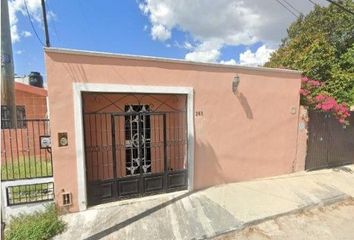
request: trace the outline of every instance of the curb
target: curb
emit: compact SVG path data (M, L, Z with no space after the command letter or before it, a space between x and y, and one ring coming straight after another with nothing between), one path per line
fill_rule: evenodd
M201 239L210 239L218 237L229 233L238 232L243 230L248 227L260 224L261 223L281 217L283 216L295 214L303 211L310 210L315 208L327 206L348 200L354 200L354 197L351 196L346 194L342 194L340 195L339 195L324 199L317 202L310 203L310 204L293 210L277 214L262 218L243 223L243 224L239 226L226 231L217 233L215 235L203 237L205 238L199 238Z

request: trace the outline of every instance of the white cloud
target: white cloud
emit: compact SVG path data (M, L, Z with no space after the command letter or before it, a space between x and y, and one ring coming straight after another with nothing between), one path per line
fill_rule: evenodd
M11 30L11 39L12 43L15 43L19 41L20 40L20 36L18 32L17 25L11 25L10 32Z
M47 11L47 19L48 21L57 20L57 15L52 11Z
M192 44L191 43L186 41L186 43L185 41L183 46L184 48L189 50L194 48Z
M191 52L190 52L185 55L185 59L190 61L211 62L217 62L217 61L220 56L220 49L222 45L222 43L217 39L213 39L208 41L203 42L198 45L193 47ZM190 48L193 46L188 44L184 44L184 47L188 47Z
M232 65L236 65L237 63L235 59L231 59L226 61L222 60L220 62L221 64Z
M24 0L11 0L8 2L11 33L12 39L12 43L19 42L21 38L21 36L26 37L28 37L28 34L23 34L25 31L20 34L18 30L18 14L22 14L22 15L27 17L27 14L24 2ZM39 23L41 22L41 0L26 0L27 6L33 20ZM53 18L54 14L55 13L50 13L51 17Z
M32 36L31 32L27 31L22 31L22 36L24 37L28 37Z
M178 48L189 50L193 50L195 47L191 42L187 41L185 41L181 44L180 42L176 41L175 41L173 45Z
M207 62L216 62L220 55L220 51L219 51L215 49L211 49L213 50L201 51L194 51L186 54L185 59L190 61Z
M282 38L286 35L286 30L290 23L296 18L275 1L253 0L204 0L200 1L180 0L140 0L142 1L139 5L140 10L148 17L151 24L151 31L153 39L165 41L171 38L171 33L172 29L177 29L186 33L192 38L190 52L186 54L185 59L197 59L215 61L215 57L219 57L222 46L236 46L242 44L248 46L258 42L262 42L268 46L277 46ZM298 10L305 14L309 12L314 6L308 1L303 0L292 3ZM217 44L205 46L209 42L219 43Z
M10 25L11 35L12 39L11 39L13 43L16 42L18 42L20 39L19 32L18 34L17 24L18 20L16 16L16 10L14 6L14 3L10 1L8 4L9 15Z
M16 54L20 55L24 52L22 50L18 50L17 49Z
M151 34L153 39L156 40L164 41L170 38L171 36L171 32L167 28L160 24L158 25L153 25L153 27L151 29Z
M264 45L260 47L254 52L250 51L252 50L247 50L244 52L240 54L240 63L241 65L254 66L262 66L269 60L271 53L275 51L275 49L272 49L268 48Z

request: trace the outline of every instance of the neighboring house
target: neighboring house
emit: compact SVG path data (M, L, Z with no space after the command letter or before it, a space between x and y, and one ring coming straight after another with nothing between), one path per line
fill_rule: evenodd
M306 133L301 126L299 98L301 72L287 70L190 62L181 60L91 52L51 48L45 49L52 139L53 164L56 204L71 212L83 210L92 205L128 198L187 189L191 191L220 184L288 173L304 169L304 150L298 151L298 141L306 142Z
M50 147L50 133L47 106L47 91L43 86L43 80L39 73L33 72L27 77L16 77L14 85L17 117L17 122L15 126L10 122L9 109L5 106L1 106L1 192L2 198L1 203L2 218L6 221L10 221L11 217L40 210L44 208L43 201L50 201L54 198L53 191L52 165Z
M40 123L32 121L38 119L44 119L48 118L47 109L47 90L42 87L38 87L30 85L27 77L22 78L15 78L15 95L17 118L17 131L11 127L11 123L9 120L10 115L8 107L3 105L1 107L1 129L2 147L1 156L2 162L10 162L10 155L13 157L27 153L28 149L32 146L34 147L32 155L36 155L40 152L38 142L39 135L42 134L44 128L48 128L41 121ZM17 139L15 138L15 134L17 135ZM12 138L12 141L8 140Z
M18 127L20 127L24 124L20 120L31 119L42 119L47 118L47 90L43 88L30 85L28 81L28 77L24 77L22 78L15 78L15 94L17 117L18 123ZM1 111L2 129L10 128L9 121L9 109L5 106L1 106Z

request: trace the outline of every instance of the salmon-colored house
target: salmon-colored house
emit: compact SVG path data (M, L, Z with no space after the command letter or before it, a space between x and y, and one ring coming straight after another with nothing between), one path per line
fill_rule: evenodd
M16 106L23 106L26 112L25 117L27 119L43 119L47 118L47 90L43 88L33 86L19 82L15 82Z
M31 147L34 155L39 154L41 150L37 141L41 135L49 131L45 122L40 122L40 123L32 121L38 119L48 119L47 108L47 90L41 87L33 86L29 84L19 82L15 82L15 93L17 117L17 130L10 127L9 114L6 106L2 106L1 144L1 162L4 163L8 162L9 163L15 158L20 157L28 153ZM7 140L9 139L14 139L11 141Z
M190 191L209 187L220 184L288 173L303 169L304 157L298 148L300 115L299 100L300 72L288 70L189 62L188 61L51 48L46 48L46 61L52 141L52 147L56 201L59 206L67 205L68 211L79 211L96 204L128 198L186 189Z

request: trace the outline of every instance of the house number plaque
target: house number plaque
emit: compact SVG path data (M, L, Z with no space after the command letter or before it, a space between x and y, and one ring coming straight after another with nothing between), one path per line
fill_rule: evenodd
M59 148L60 147L68 146L68 139L67 132L61 132L63 133L58 133Z
M203 111L196 111L195 114L196 117L202 117L203 115Z

